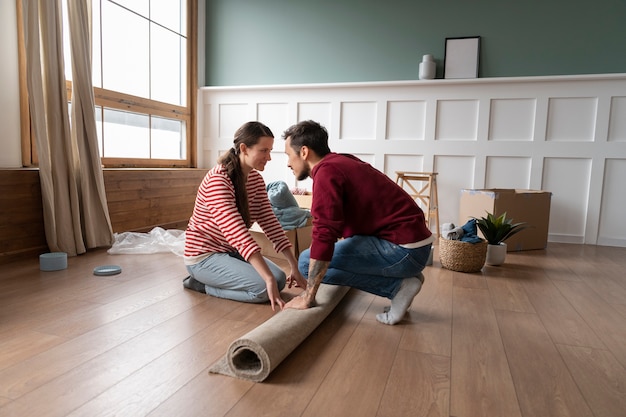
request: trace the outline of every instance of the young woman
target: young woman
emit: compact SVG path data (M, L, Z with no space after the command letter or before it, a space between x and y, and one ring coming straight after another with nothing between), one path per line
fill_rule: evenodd
M218 164L207 173L198 190L194 210L186 230L184 258L190 276L183 281L184 287L217 297L252 303L270 302L274 312L277 305L281 308L285 305L279 293L287 284L306 287L306 281L297 268L297 261L291 250L291 245L272 210L262 176L258 171L263 171L267 162L271 160L270 154L273 147L274 137L270 129L262 123L253 121L246 123L235 132L233 147L218 159ZM275 264L261 255L259 246L249 232L249 228L254 222L258 223L278 253L282 253L292 268L289 277Z

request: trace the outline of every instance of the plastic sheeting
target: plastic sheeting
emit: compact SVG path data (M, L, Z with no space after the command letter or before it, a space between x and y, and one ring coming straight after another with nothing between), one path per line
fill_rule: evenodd
M109 254L150 254L166 252L172 252L182 257L184 252L185 234L184 230L168 229L168 230L158 227L156 227L148 233L129 232L117 233L114 234L114 242L112 246L108 251Z

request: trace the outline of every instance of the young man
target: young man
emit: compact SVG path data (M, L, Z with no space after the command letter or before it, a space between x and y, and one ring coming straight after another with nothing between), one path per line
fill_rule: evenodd
M328 133L324 127L313 121L303 121L284 131L285 147L289 166L299 181L311 176L313 183L313 198L311 212L313 217L312 246L300 255L298 268L303 275L308 277L306 291L286 304L285 308L305 309L312 306L320 283L349 286L380 296L391 299L391 308L376 316L378 322L393 325L402 319L422 285L424 278L422 273L430 253L431 244L434 239L425 222L424 213L410 196L387 176L366 163L351 155L331 152L328 145Z

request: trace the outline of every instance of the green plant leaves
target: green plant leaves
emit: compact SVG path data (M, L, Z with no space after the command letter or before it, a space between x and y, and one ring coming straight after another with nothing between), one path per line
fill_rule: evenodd
M476 220L477 227L478 227L489 244L496 245L504 241L512 236L528 227L525 222L513 223L514 220L506 217L506 212L497 217L491 213L487 212L487 216L479 218L474 217Z

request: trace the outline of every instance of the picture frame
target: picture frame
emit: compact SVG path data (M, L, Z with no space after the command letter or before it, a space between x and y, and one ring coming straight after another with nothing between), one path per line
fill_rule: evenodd
M480 57L480 36L471 36L469 37L456 37L446 38L445 48L444 71L444 79L461 79L478 78Z

